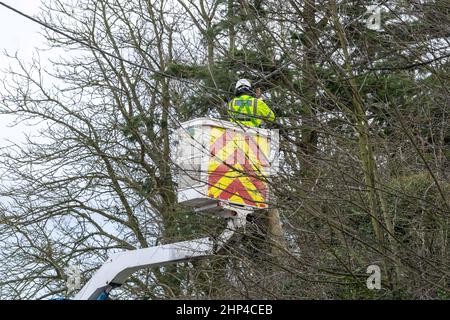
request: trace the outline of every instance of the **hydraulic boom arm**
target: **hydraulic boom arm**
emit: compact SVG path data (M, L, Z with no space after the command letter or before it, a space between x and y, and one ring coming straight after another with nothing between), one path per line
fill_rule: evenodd
M224 211L229 218L227 227L223 233L214 241L209 238L204 238L152 247L122 252L111 255L107 261L77 294L74 299L77 300L103 300L107 298L111 290L124 284L127 278L140 269L157 266L161 266L165 264L185 261L200 257L212 255L225 245L237 229L245 225L246 217L252 210L226 205L222 205Z

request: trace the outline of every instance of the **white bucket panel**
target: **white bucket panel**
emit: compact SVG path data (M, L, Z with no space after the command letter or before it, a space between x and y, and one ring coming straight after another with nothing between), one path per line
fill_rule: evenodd
M199 118L182 123L180 128L176 132L177 150L175 156L175 161L178 167L177 173L178 183L178 202L197 208L216 202L220 200L216 194L221 192L220 187L213 189L210 185L212 168L217 167L218 159L212 150L213 141L218 134L225 131L238 138L238 144L244 140L252 139L254 145L256 141L262 141L269 148L266 155L269 165L261 168L264 172L264 177L268 178L278 171L279 147L279 137L278 130L273 130L243 127L228 121L205 118ZM265 190L264 201L255 203L246 201L244 196L231 196L229 191L227 202L266 208L268 199L268 190ZM232 166L229 175L234 177L241 167L239 162L242 157L237 156L233 160L236 167ZM239 179L243 181L246 189L251 180L256 181L251 174L247 180L241 172ZM229 134L224 134L224 143L220 146L233 149L226 140ZM226 174L222 177L225 184L231 181ZM258 190L254 188L248 193L253 197ZM256 142L258 149L260 144Z

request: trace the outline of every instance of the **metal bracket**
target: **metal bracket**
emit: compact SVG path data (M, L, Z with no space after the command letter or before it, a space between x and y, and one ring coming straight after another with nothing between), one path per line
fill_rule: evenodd
M222 232L216 240L216 243L214 252L216 252L223 248L225 245L239 228L244 228L246 224L246 219L247 215L253 212L253 209L248 207L243 207L231 204L225 203L220 204L225 210L229 211L229 217L227 220L227 225L226 229Z

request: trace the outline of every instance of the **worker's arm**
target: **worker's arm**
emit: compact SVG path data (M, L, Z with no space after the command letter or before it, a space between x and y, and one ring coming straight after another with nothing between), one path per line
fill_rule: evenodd
M275 120L275 116L274 112L270 109L264 101L260 99L257 99L257 116L262 118L264 120L269 122L273 122Z

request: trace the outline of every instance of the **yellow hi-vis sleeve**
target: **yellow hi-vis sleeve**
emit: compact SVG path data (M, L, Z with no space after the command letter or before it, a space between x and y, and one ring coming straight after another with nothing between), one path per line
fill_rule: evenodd
M275 116L274 112L270 109L264 101L260 99L257 99L257 116L262 118L264 120L269 122L273 122L275 120Z

